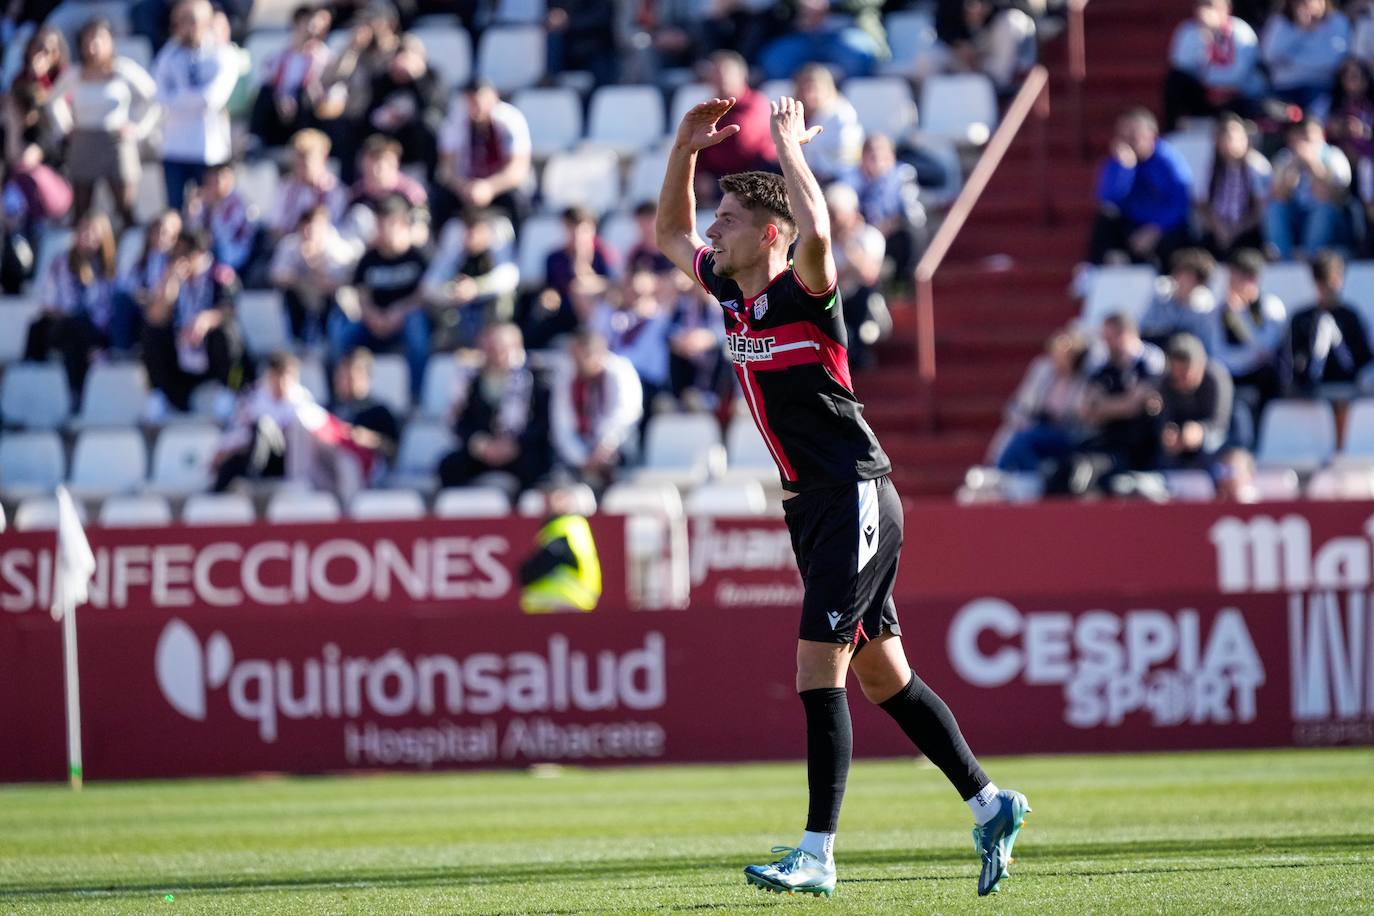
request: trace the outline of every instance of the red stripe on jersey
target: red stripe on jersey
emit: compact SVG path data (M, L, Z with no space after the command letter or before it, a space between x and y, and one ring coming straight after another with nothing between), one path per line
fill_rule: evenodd
M838 273L825 290L818 292L812 291L805 283L796 270L794 265L792 265L793 274L799 287L813 297L817 298L829 295L835 291L838 281Z
M737 365L736 369L741 385L745 392L746 402L758 428L775 460L785 480L792 482L797 481L797 476L783 449L780 439L773 432L761 405L762 397L750 373L746 368Z
M837 382L852 393L853 389L846 348L825 334L818 334L817 338L820 345L819 356L820 360Z
M709 295L715 295L706 284L701 274L701 262L703 257L710 249L706 246L702 246L697 249L694 257L693 272L696 280Z
M742 332L731 330L730 334L755 339L773 338L771 359L756 361L754 368L763 371L786 368L797 365L820 362L837 382L852 393L852 380L845 347L820 330L814 323L807 321L797 321L773 328L763 329L748 329ZM815 347L802 347L777 353L778 348L806 342L814 343Z

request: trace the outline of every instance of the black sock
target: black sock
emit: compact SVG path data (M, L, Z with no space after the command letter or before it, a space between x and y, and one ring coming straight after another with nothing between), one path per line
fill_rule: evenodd
M806 831L836 833L852 753L852 726L845 687L806 690L799 693L806 714L807 730L809 804Z
M968 746L952 713L942 699L913 672L906 687L880 705L898 724L918 749L942 771L965 800L973 797L990 781Z

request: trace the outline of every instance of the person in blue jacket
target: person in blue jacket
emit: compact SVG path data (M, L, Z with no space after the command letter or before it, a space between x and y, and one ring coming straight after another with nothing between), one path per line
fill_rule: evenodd
M1135 263L1168 264L1174 251L1190 243L1191 170L1179 152L1159 136L1158 124L1153 114L1143 107L1124 112L1117 120L1110 156L1100 172L1097 191L1098 210L1089 246L1089 262L1102 265L1109 252L1122 252Z

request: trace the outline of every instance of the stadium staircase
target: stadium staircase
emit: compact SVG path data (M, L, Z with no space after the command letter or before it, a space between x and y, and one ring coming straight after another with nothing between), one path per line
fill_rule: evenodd
M1106 149L1116 114L1128 106L1145 104L1157 111L1171 33L1176 24L1191 14L1190 0L1141 3L1136 0L1093 0L1086 12L1087 81L1083 89L1084 147L1080 151L1074 123L1064 35L1048 44L1041 55L1051 74L1051 112L1047 127L1051 215L1043 212L1029 124L1020 133L935 277L935 319L938 374L934 417L928 416L915 393L915 310L911 302L894 303L894 333L878 349L879 366L855 379L867 416L894 463L894 479L908 497L951 497L970 465L981 463L1006 401L1048 335L1075 315L1077 307L1067 293L1074 265L1082 259L1093 213L1093 191L1098 163Z

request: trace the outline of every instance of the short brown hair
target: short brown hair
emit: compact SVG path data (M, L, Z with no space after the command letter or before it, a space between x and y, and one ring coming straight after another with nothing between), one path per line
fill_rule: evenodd
M744 208L755 214L766 212L782 224L783 233L789 241L797 235L796 223L788 202L784 180L781 175L763 171L749 171L724 176L718 181L722 193L734 195Z
M1170 273L1182 271L1192 273L1198 282L1204 285L1208 283L1216 265L1215 259L1206 249L1198 248L1184 248L1175 252L1170 261Z

